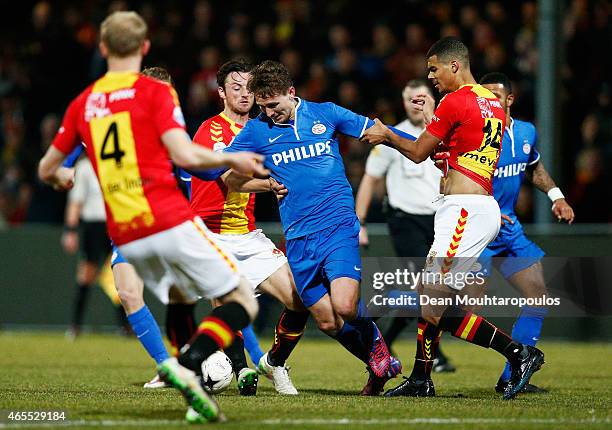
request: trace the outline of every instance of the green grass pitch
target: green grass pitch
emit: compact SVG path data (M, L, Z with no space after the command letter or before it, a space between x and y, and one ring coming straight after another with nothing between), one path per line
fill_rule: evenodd
M514 401L503 402L493 389L503 361L495 352L445 338L444 347L459 369L455 374L434 375L438 397L426 399L361 398L357 394L367 379L364 366L329 339L304 338L289 361L292 377L301 395L289 398L277 395L270 382L262 378L257 397L240 398L235 386L217 397L228 419L228 423L206 426L224 429L428 429L561 429L612 429L612 344L599 343L541 342L547 362L531 381L550 390L548 395L521 395ZM171 429L189 427L183 420L186 406L179 393L172 389L144 390L141 385L153 376L153 364L135 339L96 334L86 334L75 342L67 342L60 333L30 333L4 332L0 337L0 428L50 428L44 423L19 424L5 420L8 411L67 410L70 419L62 425L71 428L150 428ZM414 350L413 342L401 341L396 345L409 374ZM395 386L399 380L391 380L386 387Z

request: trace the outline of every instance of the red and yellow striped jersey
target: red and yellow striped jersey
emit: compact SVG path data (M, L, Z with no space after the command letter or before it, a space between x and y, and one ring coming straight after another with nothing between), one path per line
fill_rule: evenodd
M184 129L184 121L176 93L170 85L134 72L109 72L91 85L72 101L65 114L62 125L52 143L55 148L68 155L82 141L96 173L104 196L109 234L116 245L121 245L173 227L194 217L187 201L181 193L174 178L168 152L161 140L161 135L170 129L179 128Z
M439 148L450 152L448 163L450 167L460 172L484 188L488 193L492 195L492 178L498 162L501 151L501 143L505 128L505 113L497 97L489 90L478 84L468 84L445 96L440 102L430 123L426 129L429 133L443 141L445 147Z
M226 234L245 234L255 229L254 206L255 195L248 193L230 192L220 178L215 181L204 181L192 176L191 189L191 207L202 219L208 228L215 233ZM203 122L192 140L196 143L216 151L223 150L241 130L243 126L229 119L223 112Z

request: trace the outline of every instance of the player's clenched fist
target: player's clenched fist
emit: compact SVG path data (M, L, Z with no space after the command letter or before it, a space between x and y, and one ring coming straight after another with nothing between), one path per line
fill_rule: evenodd
M564 221L570 224L572 223L575 217L574 212L572 208L563 197L554 201L551 209L555 217L559 222Z
M374 119L374 125L367 129L359 141L363 142L367 144L377 145L388 141L387 134L391 131L378 119Z
M282 184L277 182L274 178L270 177L269 179L270 189L275 195L276 197L279 202L287 195L288 191L286 187Z
M75 172L73 168L61 167L57 169L53 183L53 188L58 191L67 191L71 189L74 185Z

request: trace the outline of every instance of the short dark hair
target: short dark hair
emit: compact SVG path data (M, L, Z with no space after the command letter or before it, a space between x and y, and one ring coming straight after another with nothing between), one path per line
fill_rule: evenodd
M435 55L441 60L446 61L453 59L469 66L469 52L467 46L457 38L453 37L445 37L434 43L426 54L426 58L429 58Z
M267 60L254 67L251 73L251 77L247 85L248 90L253 93L256 97L268 97L286 94L293 85L288 69L281 63L271 60Z
M503 73L499 72L491 72L486 74L481 78L479 82L481 85L488 84L501 84L506 90L509 94L512 93L512 85L510 80L508 76Z
M237 58L228 61L221 65L216 75L217 79L217 83L219 87L223 88L228 75L235 72L246 73L250 72L253 68L252 63L248 59L244 58Z

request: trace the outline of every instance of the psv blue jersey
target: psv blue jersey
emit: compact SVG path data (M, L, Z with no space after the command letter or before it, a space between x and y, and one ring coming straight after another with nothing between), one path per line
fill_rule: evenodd
M493 184L494 196L499 205L501 212L516 220L514 209L527 166L535 164L539 161L540 157L536 147L537 143L537 133L534 125L528 122L512 119L503 136L502 147L497 167L494 173Z
M287 124L277 124L262 114L254 119L250 120L225 151L233 152L242 151L253 151L266 156L264 164L270 171L273 178L286 186L289 192L279 205L282 225L287 239L294 239L339 224L344 221L356 219L352 189L346 177L344 167L337 140L337 132L360 139L368 123L368 118L354 113L332 103L315 103L298 99L294 121Z

